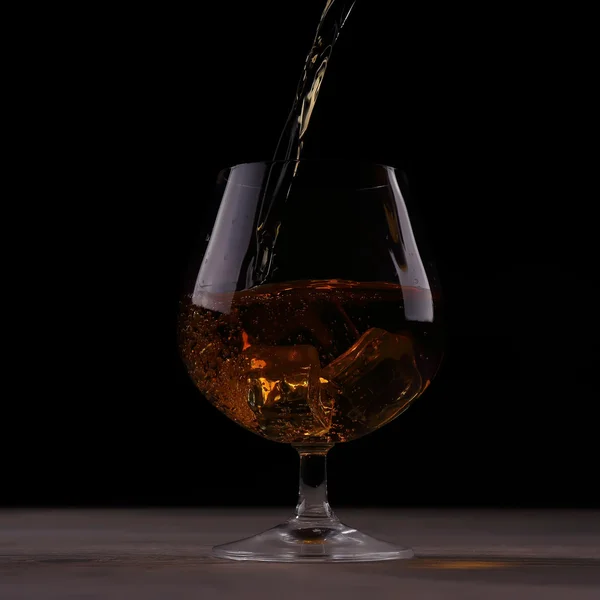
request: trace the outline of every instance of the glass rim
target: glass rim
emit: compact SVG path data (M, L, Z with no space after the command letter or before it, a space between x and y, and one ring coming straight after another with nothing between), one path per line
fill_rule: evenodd
M333 159L287 159L267 160L247 161L220 168L218 174L220 176L226 172L240 167L263 166L270 166L284 164L295 164L299 163L304 164L335 165L347 165L367 167L374 168L372 167L381 168L387 170L398 171L396 167L382 163L360 159Z

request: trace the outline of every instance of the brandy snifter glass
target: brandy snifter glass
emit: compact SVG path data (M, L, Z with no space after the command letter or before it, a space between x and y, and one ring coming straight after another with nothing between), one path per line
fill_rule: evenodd
M394 168L382 165L347 162L281 161L243 164L225 170L219 175L217 204L199 237L204 247L193 258L192 276L181 304L179 327L180 351L192 379L202 394L231 420L264 438L293 445L300 455L300 489L295 515L283 524L249 538L215 547L214 554L230 559L272 561L370 561L412 557L412 550L373 538L339 522L326 499L326 454L334 444L352 441L385 425L404 411L427 389L439 366L442 355L439 290L432 263L414 222L404 181Z

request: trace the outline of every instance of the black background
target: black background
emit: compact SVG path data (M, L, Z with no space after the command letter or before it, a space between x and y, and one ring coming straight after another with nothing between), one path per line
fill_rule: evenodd
M323 2L291 2L222 4L203 8L78 15L77 31L67 27L36 52L23 116L16 120L23 131L17 153L24 163L18 197L23 216L5 223L24 232L8 254L20 281L11 291L17 308L5 312L6 328L16 330L5 367L8 384L4 395L2 503L10 505L294 505L297 461L293 449L261 439L229 422L193 388L177 355L175 332L177 302L185 266L219 169L237 163L270 158L288 111ZM597 387L594 380L598 364L597 245L593 207L597 200L593 157L592 108L587 17L572 9L531 13L503 4L467 8L411 5L393 9L384 0L358 3L336 47L319 100L308 150L312 157L360 158L403 168L426 221L446 299L448 334L446 361L431 389L404 415L375 434L336 448L330 454L330 498L336 505L597 506Z

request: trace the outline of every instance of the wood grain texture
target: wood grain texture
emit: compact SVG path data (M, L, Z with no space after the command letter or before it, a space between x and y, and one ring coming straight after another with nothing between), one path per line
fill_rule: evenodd
M372 535L413 547L417 555L415 560L360 564L276 564L228 562L211 557L210 546L253 534L280 522L289 515L284 510L171 510L24 510L0 512L0 596L1 600L58 599L159 599L280 598L372 598L465 599L486 598L560 599L574 600L600 597L600 512L432 511L381 510L375 511L339 511L340 518Z

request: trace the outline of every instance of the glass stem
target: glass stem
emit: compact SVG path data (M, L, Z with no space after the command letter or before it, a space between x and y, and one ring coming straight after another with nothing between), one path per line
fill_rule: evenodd
M295 517L295 521L311 521L318 519L337 520L328 502L327 489L326 455L331 446L318 447L312 446L296 446L300 459L299 491Z

